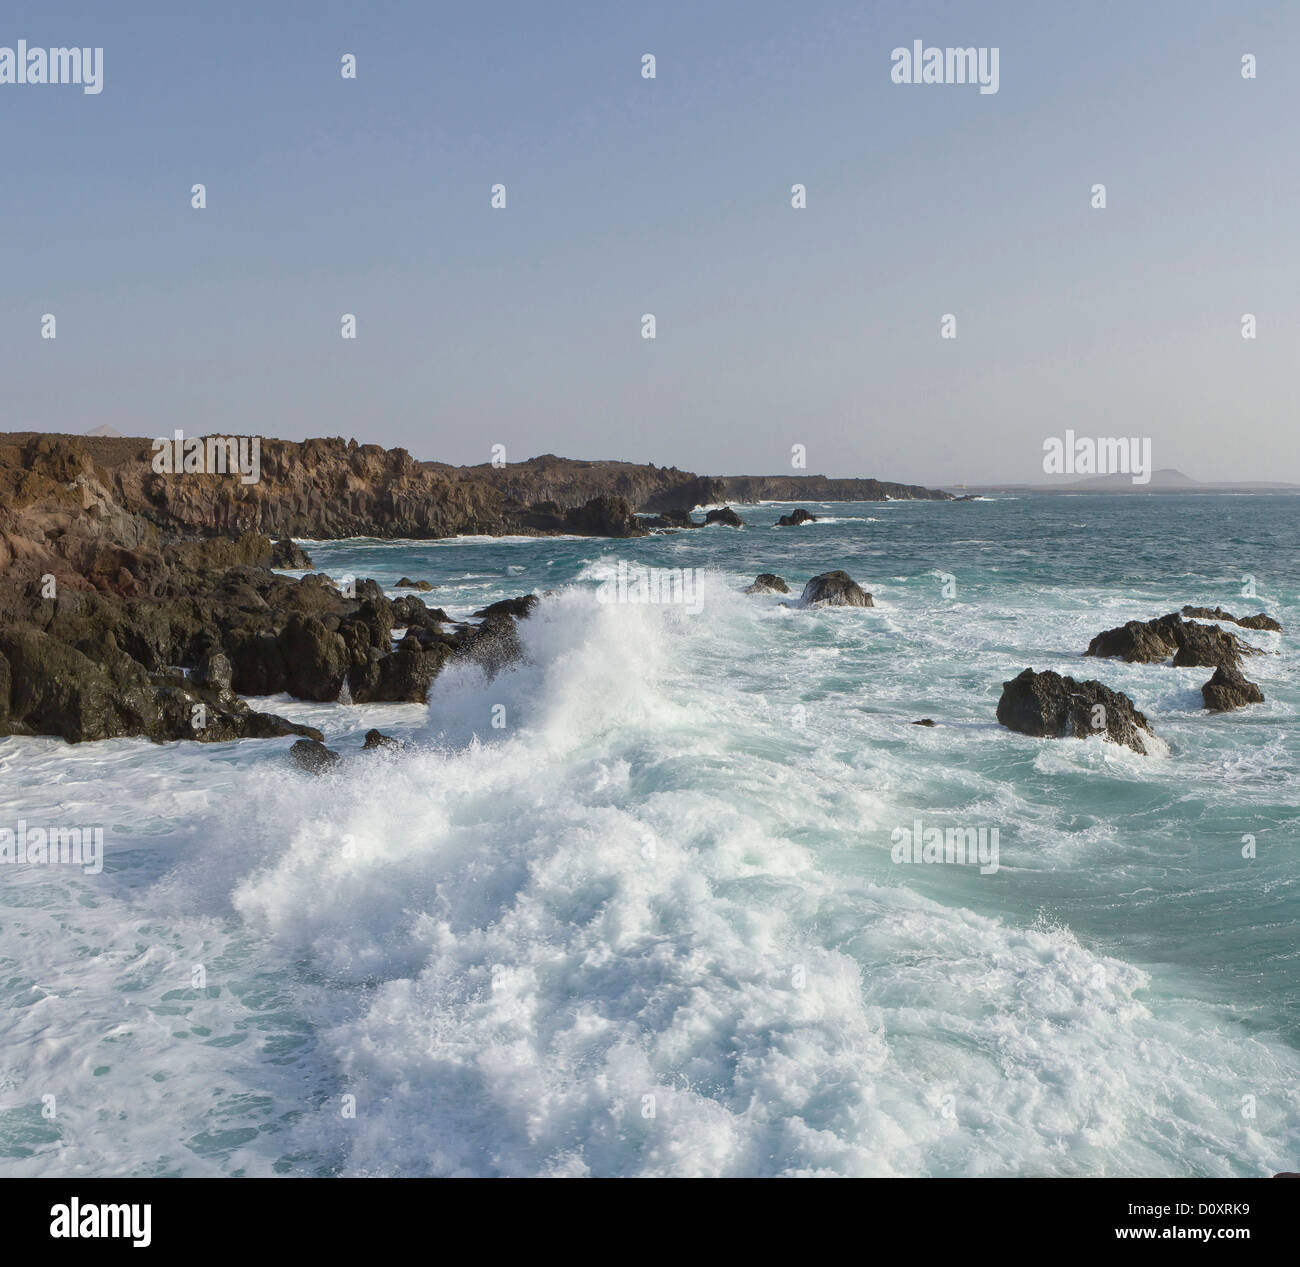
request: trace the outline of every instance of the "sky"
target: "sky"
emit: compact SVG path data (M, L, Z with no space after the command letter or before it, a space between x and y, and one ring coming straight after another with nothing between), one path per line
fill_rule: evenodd
M1153 463L1208 480L1300 480L1296 374L1300 344L1300 88L1300 4L1285 0L1034 3L690 2L364 3L18 3L0 10L0 45L103 47L103 88L0 83L0 429L82 432L104 424L130 435L212 432L351 437L458 464L545 454L649 462L712 474L824 473L934 484L1043 481L1043 442L1065 435L1151 438ZM914 43L999 49L999 86L893 83L891 53ZM342 314L356 315L356 339L341 338ZM1245 53L1257 56L1257 78L1240 74ZM791 207L793 184L806 186L807 207ZM1256 317L1257 338L1241 338L1245 313ZM44 314L56 316L56 338L41 338ZM342 78L343 55L356 56L356 79ZM206 186L206 208L191 206L193 184Z

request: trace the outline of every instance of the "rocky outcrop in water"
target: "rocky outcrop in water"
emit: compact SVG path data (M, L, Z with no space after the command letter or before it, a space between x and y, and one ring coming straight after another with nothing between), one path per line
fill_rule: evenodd
M867 593L843 570L834 570L813 577L806 584L797 605L804 608L830 606L870 607L874 606L871 594Z
M1196 607L1188 605L1182 608L1182 615L1186 617L1234 623L1241 627L1257 630L1276 632L1283 632L1283 627L1279 622L1262 612L1257 615L1239 618L1219 607L1212 608Z
M803 524L817 521L817 517L800 507L789 514L781 516L778 520L776 526L799 526Z
M73 742L130 735L211 742L298 734L318 738L320 732L250 708L240 697L284 692L296 698L320 701L423 701L445 662L465 655L494 673L520 653L513 614L525 615L537 600L531 594L499 605L479 625L453 622L412 594L391 602L373 580L342 588L316 571L298 579L268 570L271 542L257 534L157 545L152 539L122 557L121 577L84 577L68 569L83 545L64 553L75 517L67 533L0 573L0 734L50 734ZM395 626L408 630L398 646L391 645ZM58 575L38 571L57 566Z
M271 738L294 734L320 738L319 730L254 710L232 692L229 679L199 672L189 675L160 666L151 672L117 645L113 629L105 625L75 645L34 625L0 627L0 734L51 735L73 742L140 735L158 741L183 739L218 743L243 738Z
M526 594L514 598L497 601L473 613L475 618L489 618L506 615L522 619L530 615L540 600L536 594Z
M1176 667L1192 666L1238 668L1243 655L1258 654L1259 650L1216 625L1206 625L1186 620L1176 612L1145 622L1131 621L1121 626L1104 631L1093 638L1084 654L1099 657L1116 657L1134 663L1158 663L1170 659Z
M782 577L770 573L763 573L758 575L753 583L745 588L744 592L748 594L779 593L790 593L789 587Z
M641 516L641 522L644 527L657 531L674 531L701 527L702 525L693 519L688 511L684 509L672 509L656 515L645 515Z
M294 743L290 749L290 760L298 767L308 773L320 775L333 768L341 759L338 753L330 749L318 740L303 739Z
M1251 704L1264 702L1265 697L1258 685L1248 680L1237 670L1218 667L1211 679L1201 687L1205 707L1212 711L1228 711Z
M1047 738L1100 736L1144 754L1152 749L1149 740L1155 737L1145 716L1135 708L1129 697L1094 680L1081 681L1049 671L1036 672L1029 667L1014 679L1004 682L1002 695L997 706L997 721L1010 729L1030 736Z
M705 526L716 524L730 527L739 528L744 526L743 520L729 505L724 507L712 509L707 512L704 519Z

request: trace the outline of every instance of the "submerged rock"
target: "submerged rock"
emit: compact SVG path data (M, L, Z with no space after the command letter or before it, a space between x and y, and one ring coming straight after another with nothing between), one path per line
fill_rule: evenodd
M748 594L769 593L790 593L789 587L782 577L770 573L763 573L758 575L753 583L745 588L743 592Z
M1048 738L1101 736L1144 754L1152 750L1146 738L1156 738L1145 716L1135 708L1130 698L1094 680L1081 681L1049 671L1037 672L1028 667L1014 679L1004 682L1002 695L997 706L997 720L1009 729L1031 736Z
M1209 681L1201 687L1205 707L1212 711L1227 711L1250 704L1264 702L1265 698L1259 686L1248 680L1238 670L1219 667Z
M398 740L372 728L365 733L363 751L382 749L400 750L405 746Z
M739 516L730 506L709 510L705 516L704 525L718 524L738 528L743 527L744 523Z
M911 725L926 727L933 727L937 725L931 718L923 718L912 722Z
M425 580L413 580L404 576L395 582L395 588L414 589L423 592L431 591L434 588L432 584Z
M779 518L776 526L798 526L808 522L817 522L817 517L804 509L800 508Z
M872 596L866 592L843 570L834 570L813 577L806 584L798 603L800 607L837 606L874 607Z
M315 774L321 774L330 769L341 760L338 754L328 748L321 742L311 739L303 739L294 743L290 749L290 757L294 764L304 771Z

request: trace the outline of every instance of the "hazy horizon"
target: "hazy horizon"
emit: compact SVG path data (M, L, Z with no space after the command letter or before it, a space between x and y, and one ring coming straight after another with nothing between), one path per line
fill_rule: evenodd
M677 4L619 11L581 2L554 13L514 2L443 11L394 2L361 12L340 3L174 8L14 4L0 28L0 45L103 47L103 88L0 83L0 135L7 153L6 302L0 315L1 426L12 431L247 432L293 439L340 434L458 465L539 455L648 462L711 474L821 474L933 485L1052 482L1042 469L1043 440L1058 435L1150 437L1154 464L1205 481L1300 481L1291 366L1300 308L1286 263L1298 191L1296 95L1287 70L1300 36L1300 11L1193 1L1046 13L1030 3L917 4L886 14L826 3ZM891 50L924 44L999 49L999 88L891 82ZM357 339L340 338L342 314L356 314ZM957 339L939 338L945 313L957 316ZM341 78L342 55L357 56L357 79ZM45 313L57 316L57 339L40 338ZM1257 79L1241 78L1242 55L1257 57ZM656 315L656 339L641 338L644 313ZM1094 184L1106 184L1106 209L1090 206ZM806 185L807 208L791 208L794 184ZM1258 338L1240 337L1245 313L1257 319ZM791 446L805 446L806 468L791 469ZM191 207L193 184L205 184L206 208ZM490 206L496 183L506 185L507 207Z

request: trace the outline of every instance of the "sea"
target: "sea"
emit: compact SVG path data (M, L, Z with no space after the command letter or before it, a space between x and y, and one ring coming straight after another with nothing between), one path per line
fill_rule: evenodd
M342 761L322 777L295 768L287 739L218 744L0 739L0 827L103 829L103 869L16 861L0 867L0 1173L9 1176L1259 1176L1300 1168L1300 506L1294 496L1136 494L992 497L960 502L803 503L818 522L776 528L789 505L738 506L745 524L619 540L552 537L302 542L330 576L429 580L423 600L459 619L502 597L542 596L520 628L525 658L493 676L467 662L444 669L425 704L317 704L270 696L257 705L320 728ZM1267 702L1226 715L1205 712L1199 689L1212 670L1082 658L1094 633L1192 604L1279 618L1283 634L1237 630L1263 652L1243 664ZM1028 667L1099 680L1130 696L1163 742L1146 756L1099 739L1031 739L996 723L1001 684ZM829 569L844 569L874 597L871 608L799 608L804 582ZM904 847L935 830L985 843L976 858ZM743 593L760 571L784 577L791 593ZM372 726L404 742L401 751L361 751Z

